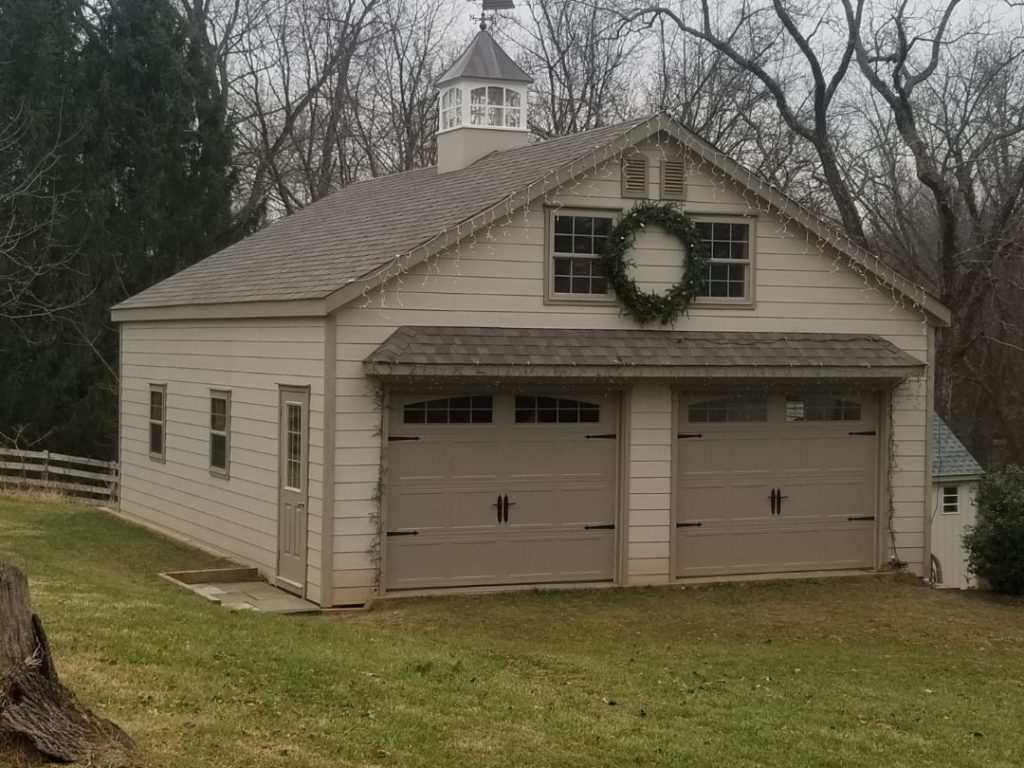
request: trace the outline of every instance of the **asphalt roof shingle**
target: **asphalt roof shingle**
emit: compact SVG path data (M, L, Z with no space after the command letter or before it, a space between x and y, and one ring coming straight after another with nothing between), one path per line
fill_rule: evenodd
M232 245L119 304L115 309L124 309L245 302L321 299L469 218L498 204L566 165L619 138L654 118L648 117L488 155L462 170L439 174L434 166L352 184Z
M684 331L435 327L403 326L390 337L364 361L372 369L384 371L390 366L443 367L544 367L567 368L598 366L607 368L658 367L669 373L672 368L738 367L795 368L833 368L896 369L919 368L925 364L876 335L745 332L694 332Z
M979 477L984 474L984 470L960 441L941 417L933 414L932 453L932 472L935 479L954 477Z

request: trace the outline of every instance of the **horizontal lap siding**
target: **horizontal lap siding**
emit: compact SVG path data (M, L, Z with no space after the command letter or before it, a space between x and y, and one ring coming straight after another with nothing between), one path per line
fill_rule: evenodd
M309 506L307 592L310 599L319 600L323 461L323 320L265 320L146 323L122 324L121 467L121 510L127 517L259 569L266 577L275 575L277 552L278 413L279 385L310 386ZM231 392L230 479L212 476L208 469L209 399L211 388ZM148 401L150 384L167 384L166 462L153 461L148 455Z
M615 306L545 303L545 206L628 209L635 201L619 199L618 167L613 162L589 178L497 222L490 230L463 244L356 300L338 313L335 550L335 603L362 602L375 594L378 504L376 499L382 454L380 396L363 374L363 360L401 325L630 329L638 327ZM926 362L927 358L927 325L923 317L868 279L843 267L837 256L773 214L755 209L738 193L694 169L690 172L686 209L707 214L756 214L756 304L751 308L692 307L674 326L684 330L865 333L879 335ZM672 396L668 386L645 384L630 391L629 451L625 581L632 584L665 582L669 576L672 420ZM927 381L923 378L902 384L891 400L894 429L893 519L899 556L920 571L923 557L924 470ZM668 238L650 235L631 252L640 276L657 277L657 270L644 271L653 262L665 269ZM652 180L659 178L661 149L652 150ZM645 287L662 290L668 285L654 280Z

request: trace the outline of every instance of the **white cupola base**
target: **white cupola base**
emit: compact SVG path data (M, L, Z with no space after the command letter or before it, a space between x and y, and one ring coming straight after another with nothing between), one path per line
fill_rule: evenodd
M485 155L526 145L529 141L528 118L528 87L532 80L498 45L486 30L481 30L467 49L436 84L439 89L438 173L446 173L464 168Z

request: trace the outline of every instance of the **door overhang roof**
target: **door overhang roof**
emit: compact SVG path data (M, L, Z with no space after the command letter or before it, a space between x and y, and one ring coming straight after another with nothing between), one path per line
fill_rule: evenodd
M896 381L920 373L925 364L881 337L863 334L564 329L401 326L363 362L367 374L384 379L434 378L655 379L753 378L762 379L856 379Z

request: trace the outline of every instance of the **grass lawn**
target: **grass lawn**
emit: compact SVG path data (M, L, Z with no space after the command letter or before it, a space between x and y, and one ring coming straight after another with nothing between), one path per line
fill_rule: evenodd
M1020 766L1024 750L1024 605L968 594L932 591L883 578L686 589L596 590L394 601L349 618L296 618L232 613L158 580L159 571L205 567L211 559L90 509L0 500L0 558L26 569L63 678L88 703L129 730L151 767L318 766L619 766L865 766Z

